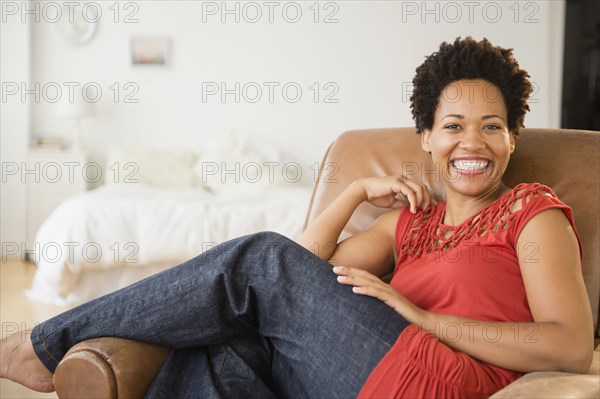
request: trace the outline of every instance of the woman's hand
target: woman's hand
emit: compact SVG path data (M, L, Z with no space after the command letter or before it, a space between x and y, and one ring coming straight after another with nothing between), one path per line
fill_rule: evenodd
M337 266L332 269L338 275L337 279L339 283L353 286L352 291L357 294L370 296L380 300L393 309L410 322L414 324L420 324L424 318L426 311L418 307L411 302L389 285L376 276L364 270L341 266Z
M378 207L387 208L401 208L409 204L411 213L415 213L418 207L424 209L431 204L438 204L430 194L426 186L419 182L404 176L384 176L382 177L371 177L358 179L353 183L361 188L364 194L364 200Z

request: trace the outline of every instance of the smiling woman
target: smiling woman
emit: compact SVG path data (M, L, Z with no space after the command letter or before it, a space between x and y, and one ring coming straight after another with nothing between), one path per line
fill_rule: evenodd
M176 267L57 316L2 343L0 375L39 390L52 390L52 374L67 351L79 342L92 338L114 336L170 347L170 354L145 394L150 397L279 397L283 398L487 397L531 370L587 371L592 357L592 316L581 272L580 246L571 211L548 187L532 182L506 188L501 179L515 145L515 137L522 126L531 86L510 51L468 38L440 46L416 71L412 107L423 150L430 153L443 182L445 198L434 198L422 182L400 175L355 179L306 229L297 243L274 233L259 233L228 241ZM358 206L364 202L390 209L363 231L340 241L340 234ZM536 244L536 263L529 261L531 243ZM490 258L488 248L494 248L502 255ZM393 272L390 284L379 278Z
M442 170L447 171L447 201L452 204L482 193L491 196L504 193L509 189L503 186L501 180L515 146L513 131L509 130L507 123L507 112L500 90L488 82L479 80L459 80L452 85L464 93L470 93L450 100L446 94L441 95L432 128L423 130L422 136L423 148L431 153L434 161ZM491 87L497 101L489 101L486 94Z

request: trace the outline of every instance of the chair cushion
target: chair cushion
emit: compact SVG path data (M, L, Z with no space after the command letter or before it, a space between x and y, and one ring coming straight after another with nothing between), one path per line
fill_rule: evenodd
M535 372L527 374L503 389L491 396L490 399L523 397L524 398L600 398L600 352L594 351L594 358L588 374L575 374L560 372Z

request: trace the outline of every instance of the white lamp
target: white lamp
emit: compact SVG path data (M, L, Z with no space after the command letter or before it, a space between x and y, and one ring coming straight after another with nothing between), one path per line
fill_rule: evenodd
M81 129L80 122L83 117L94 115L94 104L76 95L73 101L69 101L68 95L59 102L58 115L64 119L72 120L74 125L73 132L73 139L71 147L72 151L81 151L81 143L80 139L81 135Z

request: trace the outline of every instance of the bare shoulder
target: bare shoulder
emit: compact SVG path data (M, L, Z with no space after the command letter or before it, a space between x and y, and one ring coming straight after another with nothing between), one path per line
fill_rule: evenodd
M381 215L373 222L369 228L385 234L389 236L394 239L396 227L402 209L393 209Z
M518 238L518 241L527 240L532 240L538 243L549 241L549 244L556 242L557 245L563 243L566 237L571 236L576 241L576 236L573 227L561 208L550 208L540 212L534 216L527 222Z
M378 243L384 244L388 248L393 248L394 246L396 225L402 209L394 209L389 211L388 211L378 217L362 232L356 235L355 237L364 239L370 245L374 245Z
M551 292L564 292L565 286L577 284L575 280L582 280L579 246L574 229L562 210L557 208L551 208L542 211L534 216L527 222L517 240L517 253L521 271L535 316L535 302L546 300ZM545 290L539 288L544 286Z

